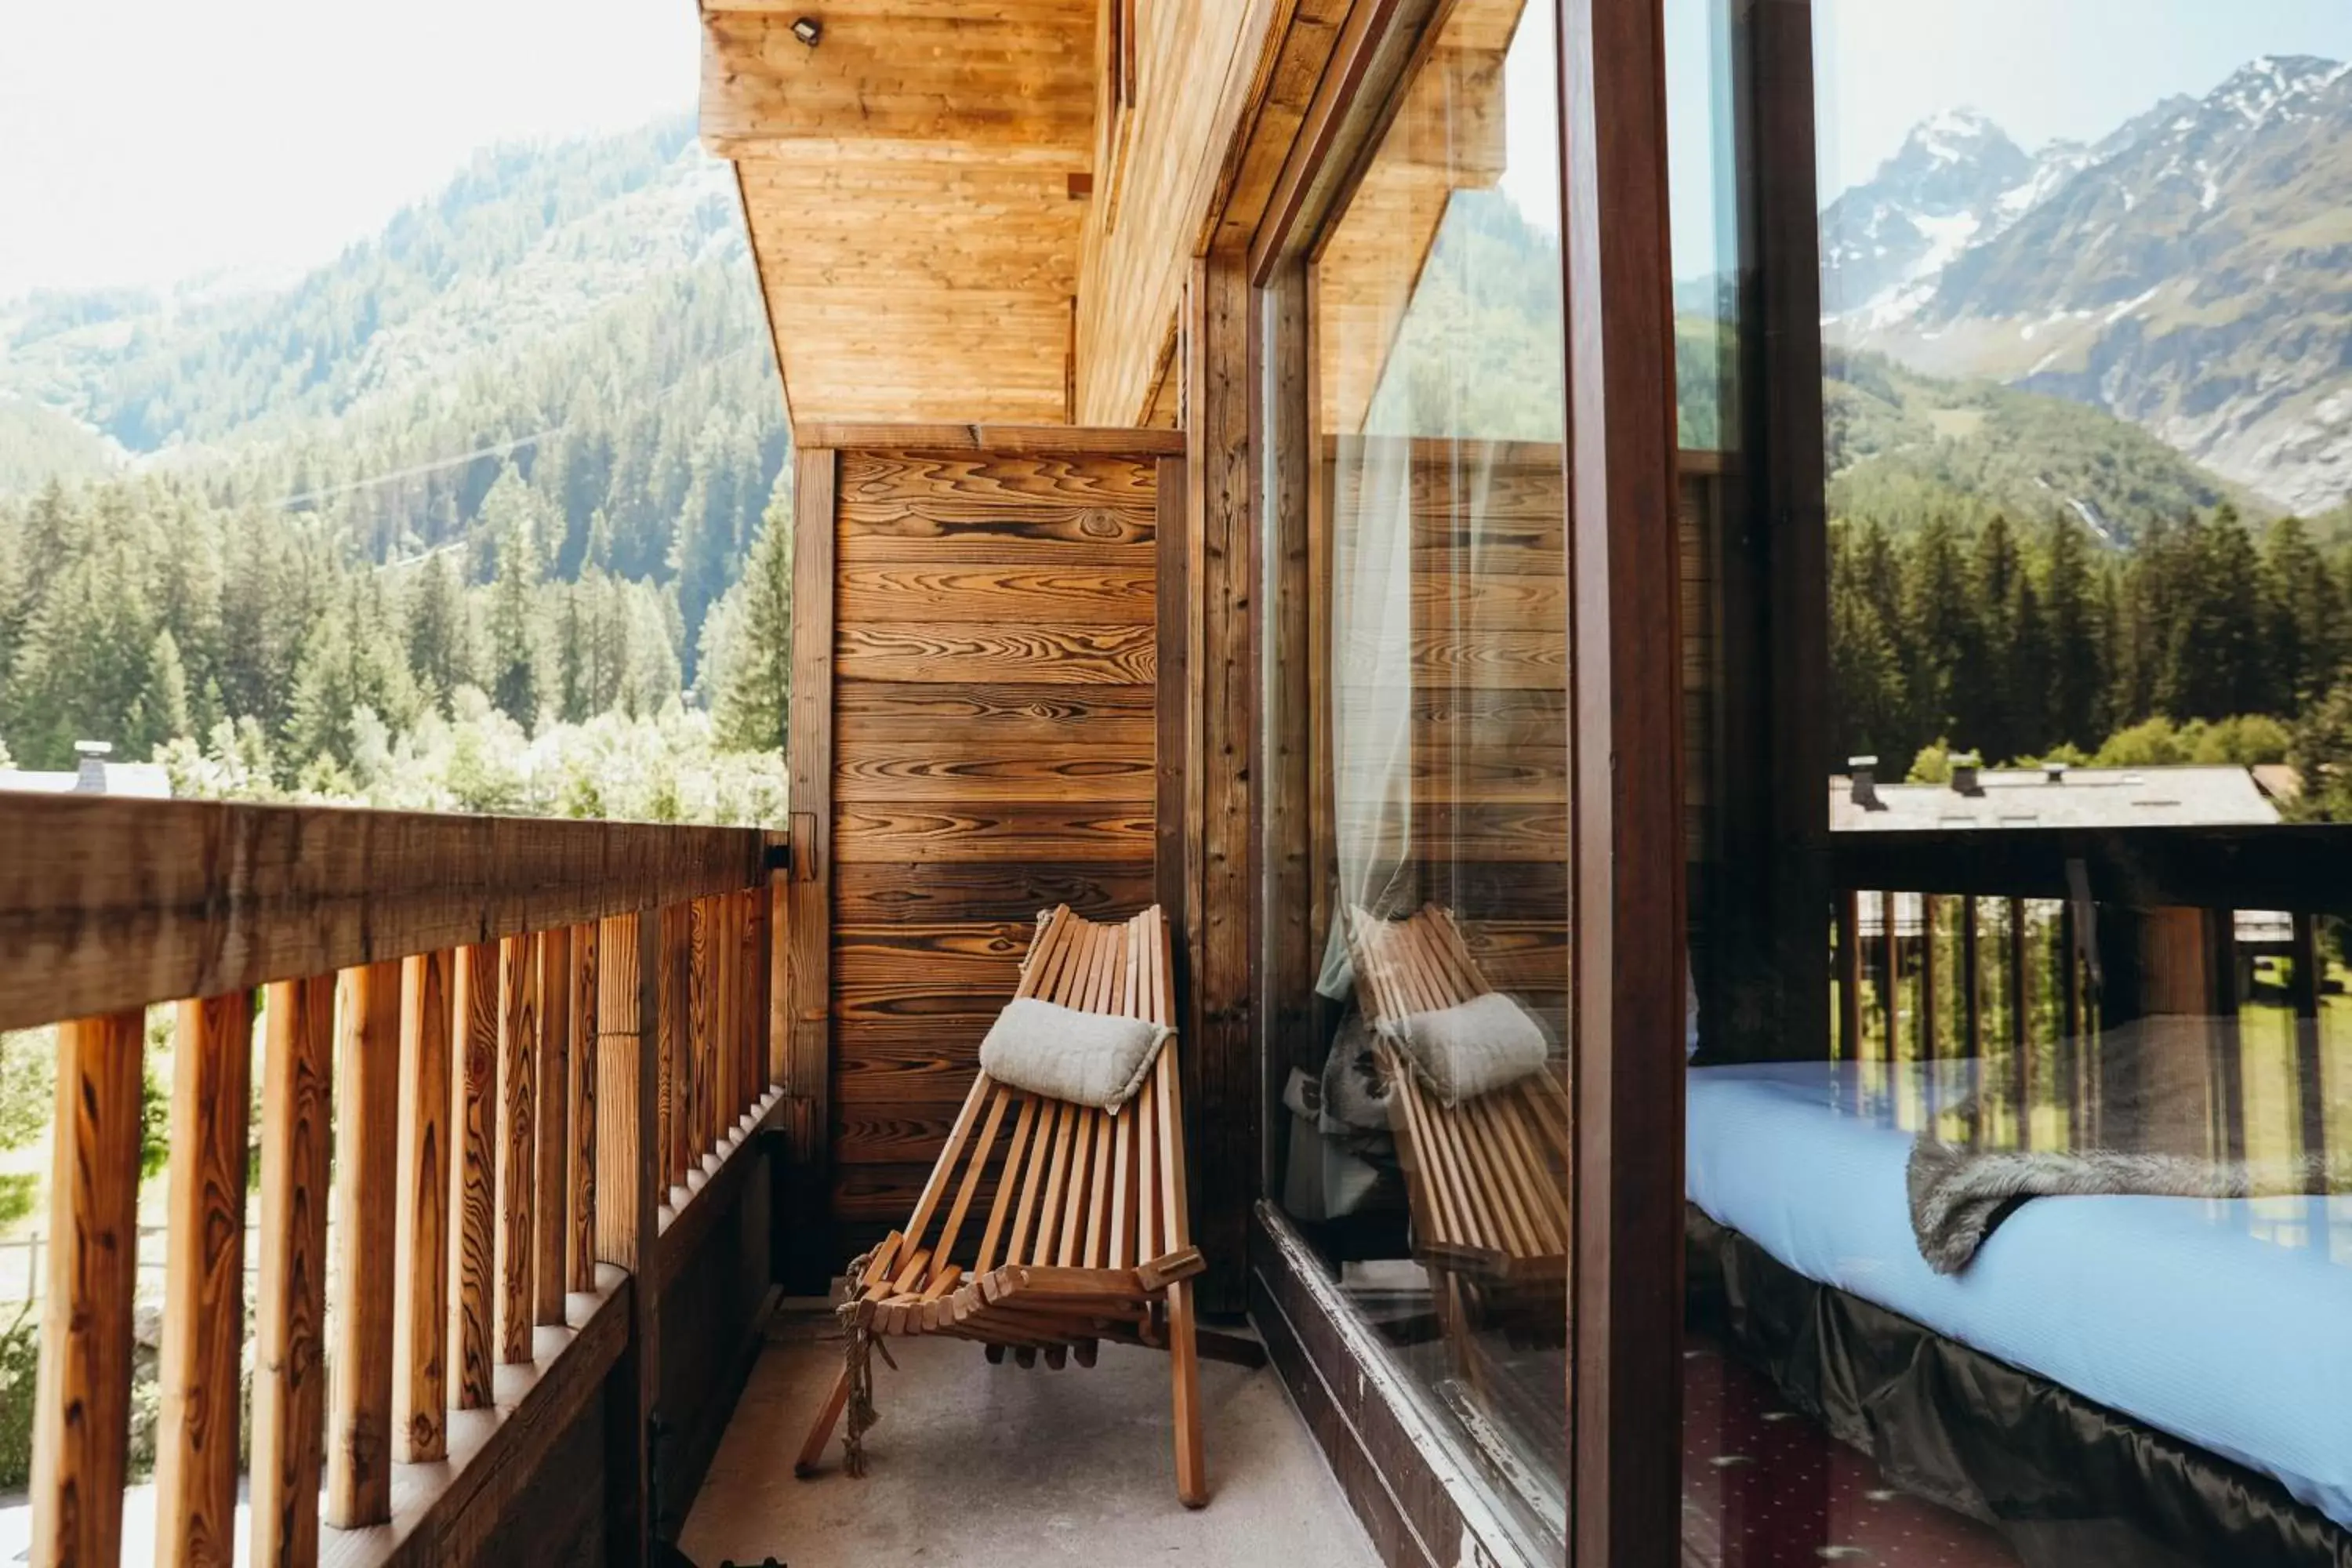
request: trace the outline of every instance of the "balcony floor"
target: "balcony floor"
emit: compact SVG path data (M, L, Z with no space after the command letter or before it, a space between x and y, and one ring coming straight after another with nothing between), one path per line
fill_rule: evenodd
M1106 1343L1095 1369L990 1366L976 1345L940 1338L891 1342L900 1371L876 1363L880 1422L868 1436L868 1475L855 1480L840 1472L837 1436L820 1479L796 1481L790 1462L841 1360L829 1314L793 1311L780 1317L752 1373L683 1531L681 1549L704 1566L774 1556L796 1568L837 1568L937 1562L975 1568L1191 1562L1242 1568L1376 1568L1377 1558L1275 1373L1204 1362L1201 1372L1213 1501L1197 1513L1181 1508L1174 1494L1166 1359L1157 1353Z

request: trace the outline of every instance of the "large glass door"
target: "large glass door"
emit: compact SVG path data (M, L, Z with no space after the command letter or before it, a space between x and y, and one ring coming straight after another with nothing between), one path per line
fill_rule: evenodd
M1548 2L1456 5L1427 37L1386 121L1302 256L1271 284L1265 327L1307 370L1274 389L1270 526L1267 721L1293 765L1274 770L1276 836L1297 853L1269 856L1265 908L1276 994L1266 1008L1276 1121L1271 1194L1314 1247L1348 1303L1529 1561L1559 1561L1568 1531L1570 1127L1571 703L1558 33Z

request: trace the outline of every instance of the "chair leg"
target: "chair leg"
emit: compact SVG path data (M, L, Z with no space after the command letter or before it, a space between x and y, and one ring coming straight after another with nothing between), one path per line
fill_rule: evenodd
M1208 1502L1200 1405L1198 1352L1191 1279L1179 1280L1168 1287L1168 1351L1171 1371L1172 1406L1178 1495L1184 1507L1199 1509Z
M795 1462L793 1474L802 1479L809 1479L819 1473L825 1447L846 1406L850 1390L849 1369L845 1364L811 1426Z

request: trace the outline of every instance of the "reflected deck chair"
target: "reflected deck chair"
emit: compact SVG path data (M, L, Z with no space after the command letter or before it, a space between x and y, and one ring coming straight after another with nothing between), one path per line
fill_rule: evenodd
M1016 1090L978 1075L907 1225L852 1267L843 1317L851 1337L848 1363L808 1434L794 1469L804 1478L815 1472L832 1430L846 1410L845 1468L863 1473L862 1434L873 1420L868 1350L889 1336L935 1334L980 1342L992 1363L1012 1351L1021 1365L1093 1364L1102 1339L1165 1349L1171 1358L1178 1496L1190 1508L1206 1503L1198 1375L1199 1342L1190 1281L1205 1265L1190 1240L1176 1038L1169 1037L1138 1095L1116 1115ZM1175 1025L1168 929L1157 906L1118 926L1091 923L1063 906L1044 917L1023 966L1017 996Z
M1489 1307L1525 1298L1552 1324L1559 1323L1571 1226L1566 1173L1572 1168L1569 1100L1558 1079L1546 1070L1448 1109L1420 1079L1398 1045L1382 1036L1375 1047L1384 1075L1391 1085L1391 1121L1407 1181L1414 1256L1435 1274L1449 1338L1463 1321L1465 1288L1475 1290ZM1401 921L1385 920L1357 907L1349 910L1350 942L1361 1003L1374 1026L1467 1002L1493 989L1471 955L1451 914L1433 903Z

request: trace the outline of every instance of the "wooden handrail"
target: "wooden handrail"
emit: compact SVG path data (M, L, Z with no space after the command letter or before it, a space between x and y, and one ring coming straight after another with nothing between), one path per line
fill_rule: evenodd
M378 812L342 808L20 795L0 799L0 1030L229 992L649 909L764 883L770 835L761 830Z
M2352 914L2352 825L2297 825L2218 827L2176 826L2111 829L2041 828L1861 830L1827 834L1823 847L1832 889L2063 900L2075 894L2070 866L2079 862L2090 897L2097 903L2137 909L2179 907L2270 909Z
M595 1417L614 1433L646 1430L658 1352L658 1296L718 1226L709 1194L741 1193L751 1152L779 1102L770 1072L772 836L754 830L449 817L300 808L26 797L0 806L0 1027L63 1022L34 1479L37 1560L118 1563L128 1430L145 1005L176 1004L157 1491L159 1562L226 1562L233 1543L246 1290L256 1292L252 1557L288 1567L440 1560L443 1531L468 1539L453 1512L511 1498L545 1455L550 1424ZM639 1558L649 1526L643 1452L605 1480L610 1556ZM244 1268L247 1078L257 1059L262 1089L258 1270Z

